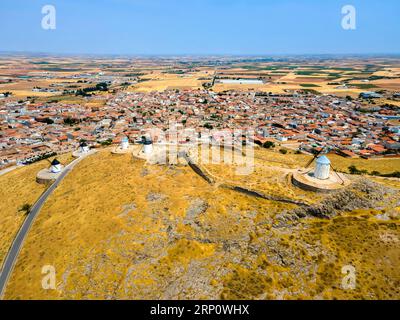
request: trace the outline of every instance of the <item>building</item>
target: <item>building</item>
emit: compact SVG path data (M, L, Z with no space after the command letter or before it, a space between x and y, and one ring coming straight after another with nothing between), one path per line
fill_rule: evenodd
M122 138L120 148L123 150L127 150L129 147L129 141L127 137L126 136Z
M51 166L50 169L51 173L57 173L61 172L62 168L62 166L60 162L56 159L55 159L51 162Z
M143 142L143 150L146 155L150 155L152 153L153 149L153 143L151 139L145 139Z
M90 151L90 147L88 146L86 142L82 142L80 145L79 151L82 153L88 153Z
M329 179L330 175L330 169L331 163L329 159L324 155L324 156L319 157L316 162L316 167L314 173L314 177L318 179L323 180Z
M382 95L379 94L375 92L362 92L361 94L360 92L360 97L366 99L375 99L382 98Z

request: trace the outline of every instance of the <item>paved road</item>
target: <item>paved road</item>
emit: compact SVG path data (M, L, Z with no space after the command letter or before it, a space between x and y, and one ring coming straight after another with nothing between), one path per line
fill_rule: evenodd
M36 218L39 213L41 208L47 199L57 187L65 177L73 168L75 165L87 156L94 153L93 152L75 160L65 167L65 168L57 179L40 197L31 209L31 210L18 232L6 257L3 264L3 268L0 275L0 299L4 298L3 297L8 280L13 270L24 241L28 233Z

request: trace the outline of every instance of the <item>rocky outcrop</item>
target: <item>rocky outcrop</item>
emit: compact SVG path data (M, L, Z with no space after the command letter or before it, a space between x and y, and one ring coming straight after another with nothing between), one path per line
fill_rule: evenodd
M187 225L194 225L197 218L206 211L208 207L208 203L205 200L198 198L191 202L190 206L186 211L185 217L183 222Z
M350 211L358 209L367 209L377 207L379 203L387 201L388 196L393 196L396 192L392 189L367 179L361 178L348 187L332 194L324 199L321 203L314 205L300 208L280 214L278 217L277 226L285 222L294 221L309 216L329 219L341 212Z

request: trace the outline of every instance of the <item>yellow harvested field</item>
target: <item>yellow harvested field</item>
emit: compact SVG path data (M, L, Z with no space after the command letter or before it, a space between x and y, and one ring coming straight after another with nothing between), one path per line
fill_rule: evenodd
M284 86L265 84L224 84L218 83L213 86L213 91L218 92L233 90L249 91L253 91L255 90L263 92L282 93L284 93L284 89L289 88L291 88L289 86L283 87Z
M390 68L390 70L383 70L375 72L373 75L376 76L390 77L395 76L400 76L400 68Z
M30 90L11 90L13 96L18 97L49 97L56 96L60 94L59 92L34 92Z
M162 73L152 73L141 77L141 79L145 81L139 83L133 86L131 86L126 90L131 91L147 92L156 91L162 91L170 89L201 89L204 82L207 82L204 80L198 80L199 78L204 77L209 77L210 75L203 73L196 73L185 75Z
M398 91L400 91L400 78L396 79L384 79L371 81L370 83L377 86L381 88L393 90Z
M168 89L201 89L202 82L195 79L187 78L182 78L180 79L173 79L157 80L153 81L153 80L142 82L134 86L129 88L128 91L132 89L135 91L143 92L160 91L164 91Z

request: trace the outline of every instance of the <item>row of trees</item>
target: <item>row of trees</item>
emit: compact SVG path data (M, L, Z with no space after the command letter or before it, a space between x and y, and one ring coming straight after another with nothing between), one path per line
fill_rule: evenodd
M51 157L55 156L58 154L55 152L49 152L39 155L35 156L23 162L25 165L32 164L39 161L50 158Z
M368 175L385 177L389 177L400 178L400 171L396 171L388 174L382 174L378 171L367 172L369 171L364 169L362 170L360 170L354 165L348 167L350 174L357 175Z
M88 93L95 91L108 91L108 85L106 82L97 83L95 87L91 87L80 89L78 89L75 93L76 96L88 96L92 95Z

